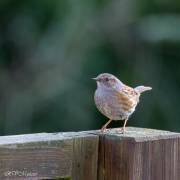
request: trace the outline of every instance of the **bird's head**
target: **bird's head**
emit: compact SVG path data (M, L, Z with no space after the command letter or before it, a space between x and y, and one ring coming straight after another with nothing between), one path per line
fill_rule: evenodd
M104 73L100 74L95 78L92 79L96 80L97 84L98 87L111 88L117 88L122 85L122 82L117 78L113 75L108 73Z

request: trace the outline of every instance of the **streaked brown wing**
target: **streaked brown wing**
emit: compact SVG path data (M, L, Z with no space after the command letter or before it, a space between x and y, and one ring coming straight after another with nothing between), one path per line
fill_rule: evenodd
M121 108L125 111L131 111L131 109L135 107L137 104L139 100L139 96L135 91L133 88L126 86L124 86L122 90L120 92L119 91L117 95L120 103L121 104Z
M129 97L129 98L133 98L138 95L136 91L132 88L126 85L122 88L122 93L123 93Z

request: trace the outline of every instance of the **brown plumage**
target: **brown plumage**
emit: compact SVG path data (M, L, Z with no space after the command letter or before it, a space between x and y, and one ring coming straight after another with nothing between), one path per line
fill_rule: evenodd
M101 129L104 133L108 124L113 120L125 120L125 121L123 128L119 131L123 133L124 133L126 123L130 115L134 112L137 105L139 101L139 98L142 92L153 89L151 87L139 86L135 88L132 88L122 83L121 81L111 74L105 73L103 73L94 78L97 82L97 89L95 93L94 100L95 98L95 103L100 112L110 119L109 120Z

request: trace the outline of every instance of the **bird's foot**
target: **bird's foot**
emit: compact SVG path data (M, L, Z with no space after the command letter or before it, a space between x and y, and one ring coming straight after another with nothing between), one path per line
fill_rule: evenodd
M110 132L110 129L105 128L101 128L101 132L103 133L107 133Z
M121 127L123 128L118 128L116 131L116 133L120 134L124 134L125 132L125 128Z

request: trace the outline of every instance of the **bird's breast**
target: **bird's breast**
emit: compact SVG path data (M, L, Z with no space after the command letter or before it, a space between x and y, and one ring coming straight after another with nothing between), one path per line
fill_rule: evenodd
M133 113L137 104L137 102L132 98L130 98L122 93L115 91L111 90L107 90L97 89L95 93L95 103L100 112L109 118L116 120L124 119L126 118Z

